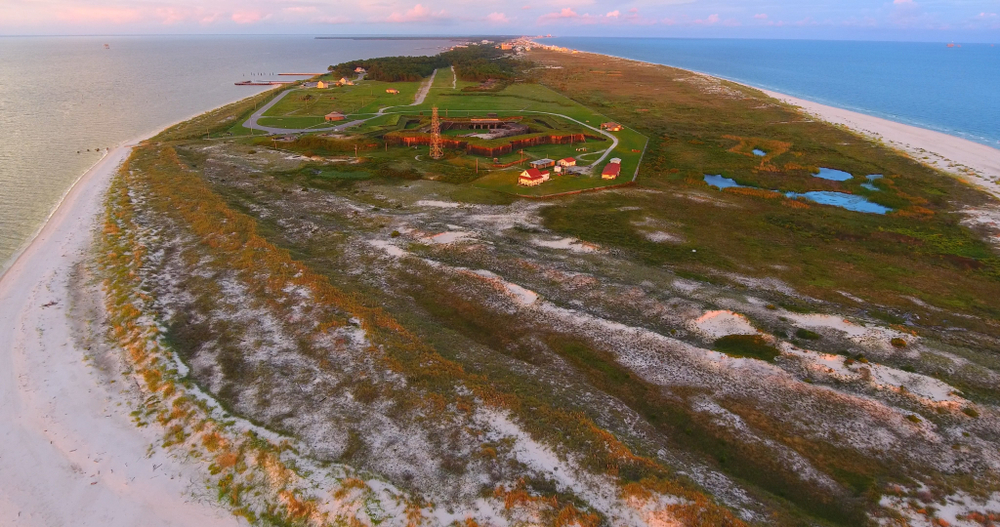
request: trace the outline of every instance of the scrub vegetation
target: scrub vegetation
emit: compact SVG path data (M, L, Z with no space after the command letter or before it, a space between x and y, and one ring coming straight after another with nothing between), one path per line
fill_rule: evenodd
M465 92L439 69L426 103L379 117L339 136L204 139L205 130L226 130L255 105L245 100L169 130L138 147L111 188L99 253L113 338L149 399L134 415L163 429L163 447L206 460L206 478L230 509L259 525L927 525L988 516L998 508L1000 340L995 300L1000 290L997 250L962 222L966 210L998 207L991 199L887 148L803 116L749 88L673 69L596 56L533 50L516 75L529 80L492 92ZM443 161L425 160L426 147L408 148L386 142L386 133L422 126L431 105L457 112L546 117L537 126L576 128L612 119L627 126L618 136L625 174L638 170L638 185L541 200L519 198L506 171L475 174L475 156L449 149ZM703 174L720 174L754 187L863 193L895 211L879 216L757 193L717 192L703 183ZM819 166L854 173L845 183L814 178ZM553 157L566 145L547 145L535 155ZM877 192L859 187L875 172Z

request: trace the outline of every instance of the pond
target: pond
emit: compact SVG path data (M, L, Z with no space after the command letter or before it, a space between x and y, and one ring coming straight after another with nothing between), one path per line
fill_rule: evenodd
M880 189L873 184L874 181L883 177L883 174L871 174L866 176L867 182L860 185L862 187L872 191L879 191Z
M892 210L892 209L869 201L862 196L855 195L838 192L824 191L813 191L800 194L792 192L784 194L789 198L803 197L811 201L822 204L840 207L851 211L867 213L884 214Z
M851 211L867 213L884 214L893 210L893 209L871 202L862 196L854 195L840 192L822 191L811 191L803 193L788 192L784 195L791 199L801 197L820 204L836 206ZM727 188L755 188L738 184L735 180L719 175L710 175L706 174L703 179L708 185L713 186L721 190ZM869 176L869 181L876 179L881 175L872 175L877 177L873 178Z
M846 181L854 178L851 174L844 171L821 167L818 174L813 174L813 176L822 179L834 181Z
M705 175L704 180L708 185L717 187L721 190L726 188L739 187L744 187L737 183L732 179L724 177L721 175Z
M753 154L757 156L761 156L762 157L767 155L768 154L764 151L756 148L752 150Z

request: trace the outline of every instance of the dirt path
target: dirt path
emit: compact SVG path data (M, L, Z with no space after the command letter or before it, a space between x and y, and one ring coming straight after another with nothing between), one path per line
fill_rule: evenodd
M439 70L435 69L430 77L421 86L416 95L414 104L413 102L410 106L416 106L422 104L429 92L438 71ZM380 109L380 114L382 111Z

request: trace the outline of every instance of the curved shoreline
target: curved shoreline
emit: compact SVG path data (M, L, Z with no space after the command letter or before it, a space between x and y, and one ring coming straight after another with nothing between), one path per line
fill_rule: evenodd
M633 62L646 65L670 68L722 81L733 83L759 91L772 98L797 107L805 113L831 124L844 126L868 139L882 142L916 161L951 175L1000 199L1000 150L981 143L946 133L804 99L710 73L664 64L597 52L579 50L578 53ZM549 45L536 42L541 48Z
M183 461L151 447L157 439L155 432L137 427L123 408L128 408L127 383L114 383L122 377L101 380L90 351L79 340L81 327L92 321L77 320L70 312L80 277L73 275L91 246L95 221L102 211L103 193L137 141L131 141L115 147L74 183L30 242L0 279L0 435L5 441L0 456L0 525L103 525L119 527L138 525L182 525L233 526L241 523L209 500L200 500L192 494L202 490L197 472Z

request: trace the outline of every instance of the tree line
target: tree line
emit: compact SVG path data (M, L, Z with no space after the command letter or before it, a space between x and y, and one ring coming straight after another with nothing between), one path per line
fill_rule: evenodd
M481 82L489 80L508 81L514 79L519 71L524 68L524 62L505 57L503 52L492 45L469 45L468 47L458 48L432 56L408 56L386 57L350 61L328 67L335 76L350 77L359 66L367 71L366 79L389 82L416 81L428 76L436 69L453 66L459 79L464 81Z

